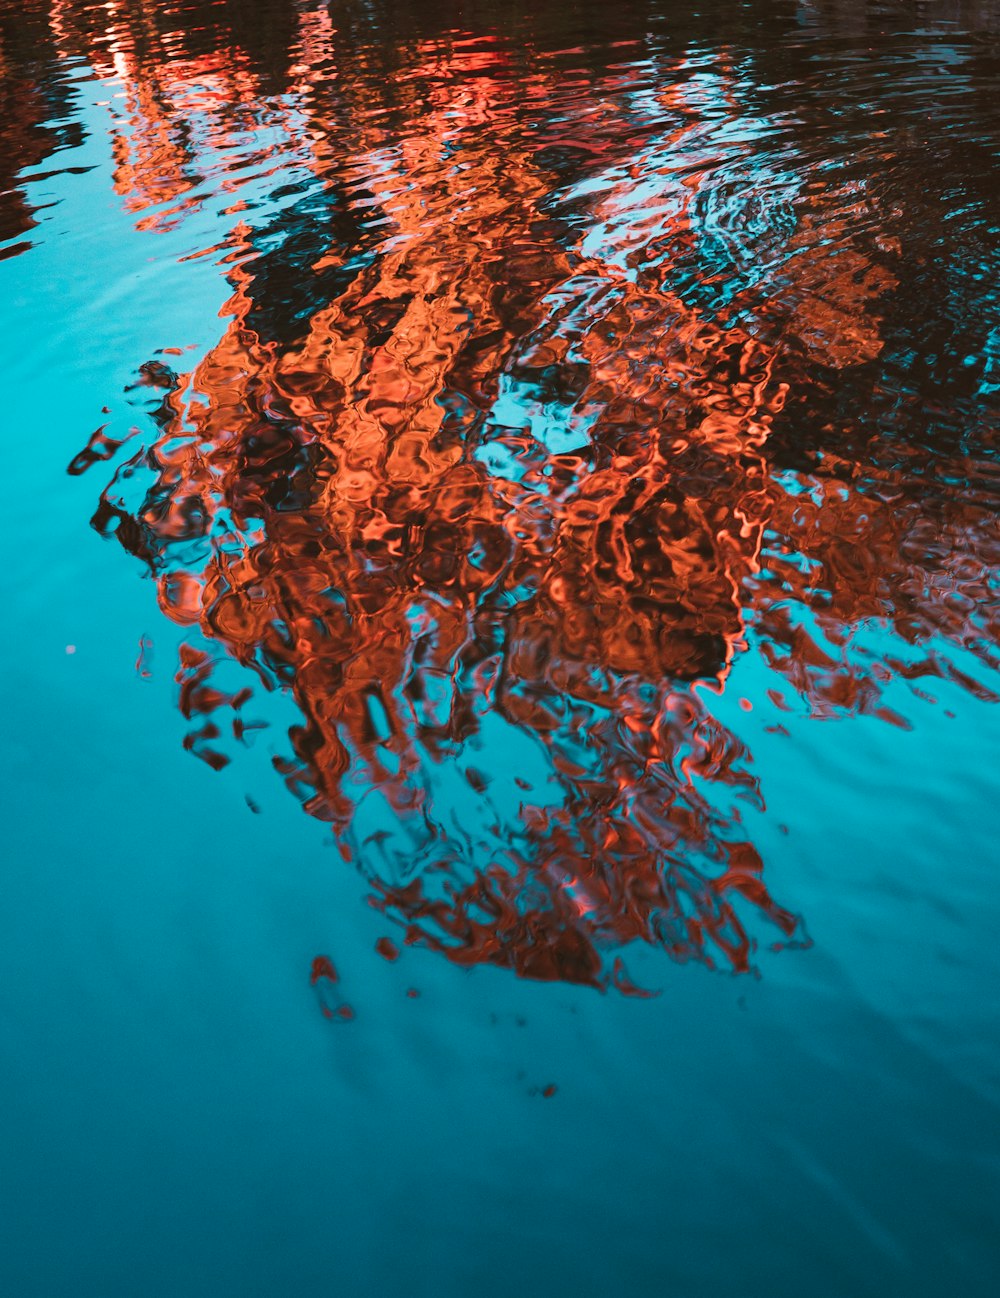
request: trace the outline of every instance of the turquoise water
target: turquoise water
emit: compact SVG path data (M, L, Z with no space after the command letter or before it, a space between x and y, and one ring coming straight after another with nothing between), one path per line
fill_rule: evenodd
M0 6L0 65L6 116L0 203L7 457L0 1077L0 1280L15 1295L365 1294L986 1295L995 1292L1000 1145L997 1031L997 509L998 21L993 5L713 4L680 19L668 6L317 5L82 5Z

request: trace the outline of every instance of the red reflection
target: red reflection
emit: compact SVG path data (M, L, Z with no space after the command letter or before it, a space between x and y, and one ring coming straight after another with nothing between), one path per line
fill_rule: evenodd
M523 975L636 991L617 952L633 940L739 971L749 970L761 920L779 941L802 939L797 918L768 895L761 858L741 827L740 804L763 805L745 746L707 706L753 631L770 663L819 714L852 710L894 718L880 698L893 674L958 674L937 654L920 663L869 662L848 651L853 628L867 619L888 620L903 639L980 645L985 539L976 504L952 499L939 519L893 466L860 475L848 464L822 483L774 471L768 447L790 398L882 352L880 303L896 283L889 267L852 240L850 207L815 185L769 294L756 282L735 294L725 325L673 285L702 239L692 207L725 142L709 129L723 109L738 113L731 73L722 59L708 103L679 64L646 106L621 107L628 76L568 90L555 75L513 76L504 49L489 42L415 45L392 88L392 120L353 61L337 64L334 32L311 15L301 35L310 59L292 70L304 108L295 161L326 181L338 148L337 177L364 254L336 237L273 284L249 226L237 226L225 271L233 288L225 334L189 376L148 365L142 380L158 400L156 441L131 459L104 494L94 522L152 564L164 613L204 639L184 649L177 678L192 751L216 769L226 763L222 718L247 700L212 685L216 662L231 658L294 695L303 718L280 770L309 813L330 823L343 851L370 879L373 902L418 941L465 965L496 963ZM173 63L170 95L122 62L129 104L116 182L134 211L172 212L194 160L174 143L187 82L222 105L203 130L222 154L253 86L216 55L213 63ZM338 272L358 262L293 330L268 329L266 309L300 277ZM309 67L336 68L337 96L324 106ZM102 430L74 462L80 469L114 451ZM152 480L138 508L126 502L130 473ZM316 961L312 982L336 981L329 962ZM926 558L933 528L940 567ZM935 580L961 595L943 601Z

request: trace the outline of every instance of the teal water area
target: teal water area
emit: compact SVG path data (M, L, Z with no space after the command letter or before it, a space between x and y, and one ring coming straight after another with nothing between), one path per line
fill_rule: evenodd
M841 1297L995 1294L1000 1254L1000 1116L997 645L996 295L999 20L993 5L715 4L679 20L670 6L461 6L80 4L0 5L0 76L6 108L0 274L6 456L0 947L0 1292L21 1298L266 1298L303 1294ZM599 566L580 607L614 606L581 685L565 644L525 668L553 569L570 585L593 539L563 551L597 474L651 477L640 442L677 425L665 463L682 465L681 440L717 439L695 469L673 468L672 518L707 500L732 610L709 577L663 577L632 532L617 577ZM337 477L366 464L376 485L423 489L389 452L437 409L455 419L419 453L428 481L467 468L512 528L507 574L464 595L429 566L370 592L383 531L362 511L342 552L322 529L356 499ZM455 724L433 725L419 707L439 678L412 646L393 684L382 634L398 607L417 625L433 609L464 608L512 693L486 688L486 649L451 667ZM250 564L273 614L247 645L203 595L192 620L178 620L168 580L230 561ZM703 705L748 783L730 783L725 762L689 779L694 722L662 781L629 738L680 700ZM708 941L712 887L745 841L760 857L769 905L738 902L747 968ZM182 644L211 653L220 692L252 685L256 742L233 741L226 704L185 716L176 675ZM788 387L764 418L735 383L679 349L707 321L731 347L770 349L758 382ZM628 660L608 628L668 606L686 657ZM417 878L459 891L502 860L518 888L440 917L404 889ZM263 439L264 409L300 448L267 477L256 459L223 461L232 438ZM121 495L137 533L89 525L112 474L130 463L142 492ZM340 594L315 607L285 594L316 558L299 525L330 559ZM286 380L285 356L356 385L350 399ZM726 384L725 429L676 414L703 399L695 382ZM336 663L324 654L340 633L327 604L376 629ZM371 658L372 728L356 728L348 672ZM104 421L124 445L80 474L66 469ZM191 727L222 715L223 768L198 760ZM173 369L167 414L136 381L152 357ZM781 609L845 668L826 677L802 638L779 639ZM816 579L768 592L779 553ZM339 735L346 769L294 735L314 722L328 748ZM544 494L577 452L564 512ZM183 481L169 477L168 444L190 436ZM530 244L542 268L523 271L509 249ZM581 837L554 854L549 825ZM396 361L410 386L375 385ZM300 758L305 794L281 777ZM649 904L648 857L664 887ZM310 614L321 647L301 649ZM311 980L325 955L339 978Z

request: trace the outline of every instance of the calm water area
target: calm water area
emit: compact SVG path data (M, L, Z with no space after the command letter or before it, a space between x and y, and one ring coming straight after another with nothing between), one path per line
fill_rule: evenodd
M1000 1286L1000 5L993 0L617 0L213 0L0 0L0 293L5 567L0 644L0 1294L19 1298L270 1298L399 1294L420 1298L993 1298Z

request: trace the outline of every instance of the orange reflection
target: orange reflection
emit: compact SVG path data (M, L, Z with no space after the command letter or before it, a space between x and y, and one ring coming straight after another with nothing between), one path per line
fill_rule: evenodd
M928 596L924 559L903 570L889 558L928 522L920 494L891 490L892 471L854 483L850 464L821 495L774 472L768 447L791 394L878 356L883 346L878 305L896 283L890 269L852 239L850 216L816 185L767 293L756 283L738 290L722 323L673 287L701 239L691 208L722 148L736 161L753 158L752 136L732 147L711 123L739 111L733 73L722 58L707 91L677 68L626 121L610 85L568 92L553 75L512 76L504 47L488 41L414 45L389 95L393 118L350 58L337 65L334 30L310 15L302 32L309 59L292 70L304 106L296 159L325 184L336 182L362 238L319 245L300 276L343 275L290 336L265 329L268 286L251 226L237 226L225 270L233 287L226 333L189 376L147 365L143 382L161 395L156 442L129 460L104 494L94 522L152 565L164 613L205 637L185 650L178 677L184 714L198 721L188 745L213 766L224 765L223 716L240 737L245 697L212 686L212 664L225 655L293 694L303 718L282 773L309 813L331 823L342 849L370 878L374 903L458 964L497 963L526 976L632 988L617 952L634 940L740 971L750 968L759 921L781 942L803 939L797 918L769 897L760 857L741 827L740 804L763 805L744 744L714 717L697 683L722 691L734 657L757 635L772 666L818 710L885 711L879 697L891 675L948 668L858 663L843 649L856 622L878 617L965 645L983 639L967 608ZM173 145L182 92L165 97L127 66L117 74L135 81L117 181L136 212L177 198L191 160ZM985 545L975 508L952 504L940 523L953 554ZM217 86L228 111L254 88L218 61L174 71ZM125 483L137 472L153 479L138 508L126 505ZM557 199L575 184L588 196L567 219ZM337 92L327 103L309 69L319 61ZM570 146L584 161L568 183L563 160ZM982 572L957 579L974 605ZM849 555L852 537L873 548L870 563ZM654 105L663 129L643 126Z

